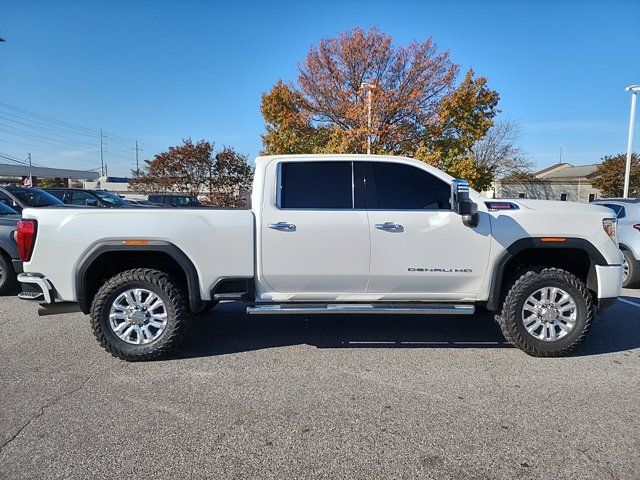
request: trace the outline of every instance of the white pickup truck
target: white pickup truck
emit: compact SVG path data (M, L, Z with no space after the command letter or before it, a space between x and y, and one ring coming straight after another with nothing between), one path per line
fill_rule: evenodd
M526 200L492 201L469 189L467 184L421 162L401 157L353 155L294 155L257 158L251 210L203 208L183 209L117 209L57 208L25 209L16 234L24 271L19 277L23 289L19 297L41 303L43 313L62 313L77 309L89 314L96 338L107 351L124 360L155 359L177 345L193 316L224 300L245 300L249 314L473 314L478 307L494 312L506 339L532 356L557 356L567 354L586 334L596 313L615 302L621 290L623 259L617 244L615 215L608 208L574 203Z

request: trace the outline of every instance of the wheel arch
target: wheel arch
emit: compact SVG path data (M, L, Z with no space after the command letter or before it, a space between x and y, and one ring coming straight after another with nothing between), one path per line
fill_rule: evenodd
M175 274L183 282L188 294L190 309L194 311L201 307L201 298L198 273L192 261L180 248L170 242L150 241L145 244L126 244L124 240L112 240L96 244L83 256L76 268L74 274L76 299L83 313L89 313L93 298L103 281L102 277L106 274L112 275L131 268L142 267L153 268ZM110 262L112 260L118 263Z
M608 265L606 259L596 247L586 239L576 238L567 238L561 242L545 242L539 237L521 239L513 243L501 254L493 265L491 278L490 289L486 307L491 311L495 311L499 309L501 299L504 294L503 288L507 275L521 262L525 264L545 264L552 267L562 267L575 274L582 279L590 290L596 290L596 283L595 265ZM580 263L584 260L589 262Z

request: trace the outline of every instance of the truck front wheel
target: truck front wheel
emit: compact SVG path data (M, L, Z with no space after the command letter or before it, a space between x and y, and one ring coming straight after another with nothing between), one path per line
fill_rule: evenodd
M110 279L100 288L93 301L91 309L91 322L94 334L101 346L115 357L129 361L153 360L160 357L168 352L179 343L189 325L191 318L184 295L174 279L166 273L151 269L132 269L118 274Z
M553 357L566 355L582 341L590 328L594 315L591 296L583 282L574 275L564 270L554 268L535 267L519 271L513 278L503 303L501 312L495 317L506 339L530 355L542 357Z

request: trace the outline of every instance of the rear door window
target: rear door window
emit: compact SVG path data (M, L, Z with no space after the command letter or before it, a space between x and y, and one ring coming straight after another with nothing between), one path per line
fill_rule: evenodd
M278 197L277 204L279 208L288 209L353 209L353 185L352 162L341 162L323 161L321 162L284 162L279 165Z

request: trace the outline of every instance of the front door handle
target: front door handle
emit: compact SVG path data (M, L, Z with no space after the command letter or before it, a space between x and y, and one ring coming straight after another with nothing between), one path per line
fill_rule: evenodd
M281 231L295 231L296 229L296 225L285 222L279 222L275 223L270 223L266 226L269 228Z
M393 232L401 232L405 231L403 225L397 224L393 222L386 222L382 224L375 224L375 228L386 231Z

